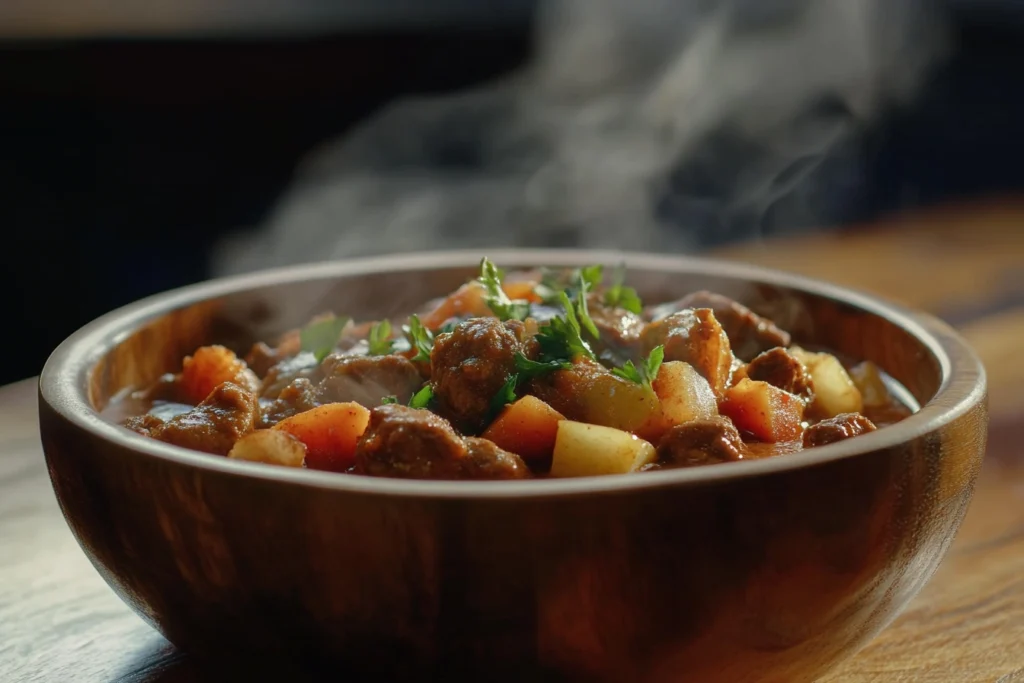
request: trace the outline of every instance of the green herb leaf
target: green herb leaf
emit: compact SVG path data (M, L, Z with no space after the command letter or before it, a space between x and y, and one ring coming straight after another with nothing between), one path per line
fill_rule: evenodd
M632 381L638 384L644 384L643 378L640 372L636 367L631 360L627 360L623 366L610 370L613 374L627 380Z
M485 290L485 302L494 314L501 320L524 320L530 315L530 302L523 300L511 300L504 291L502 287L503 273L486 257L481 260L481 271L478 280L483 286Z
M561 270L543 269L541 281L533 290L541 299L543 303L551 305L558 303L560 294L564 292L572 299L577 298L579 285L582 280L591 292L602 284L603 276L603 266L599 264L571 270Z
M613 279L613 284L605 293L604 298L604 302L607 306L621 308L638 315L642 313L643 307L642 301L634 288L624 286L625 272L625 265L620 265L616 270Z
M430 384L425 384L417 393L412 396L409 403L409 407L419 409L423 409L427 408L433 398L433 390Z
M643 362L645 374L649 383L653 383L657 378L661 366L664 360L665 351L664 346L660 345L651 350L647 358Z
M369 332L368 337L369 354L375 356L381 356L393 353L394 347L394 343L391 339L392 327L390 321L386 319L372 325Z
M579 318L582 325L595 339L599 339L600 334L593 320L589 314L587 296L590 290L590 285L581 273L579 280L578 295L578 308Z
M492 398L490 404L490 418L491 420L499 414L507 404L512 403L517 400L516 388L519 380L519 375L513 374Z
M350 322L350 318L331 316L311 323L300 331L300 347L302 351L311 352L319 363L334 350L346 325Z
M462 321L457 318L452 318L444 323L438 330L438 334L447 333L451 333L457 326Z
M568 362L579 356L595 359L593 351L587 342L582 339L580 325L574 305L564 291L558 296L566 317L553 317L548 324L541 327L536 337L541 351L541 362L549 362L553 361Z
M397 404L398 400L396 396L392 395L390 396L386 396L381 399L381 405L393 404Z
M622 367L612 369L612 373L618 376L650 388L657 376L664 359L664 347L659 345L652 350L646 359L642 361L639 368L634 365L632 361L627 361Z
M583 267L579 272L579 277L590 291L600 286L603 280L603 266L598 264Z
M518 351L515 355L515 363L520 379L527 379L558 370L571 369L572 365L570 362L559 360L550 360L542 362L531 360Z
M412 315L407 325L403 326L403 331L409 341L411 347L416 349L417 353L412 360L416 362L429 362L434 340L434 336L422 323L417 315Z

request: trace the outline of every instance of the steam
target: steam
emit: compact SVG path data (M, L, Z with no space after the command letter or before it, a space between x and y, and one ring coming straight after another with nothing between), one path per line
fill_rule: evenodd
M368 254L458 247L565 246L686 252L708 242L759 237L771 232L801 229L827 219L829 204L855 199L862 130L879 113L910 98L943 47L939 21L920 0L552 0L542 6L535 61L518 75L469 93L396 103L339 142L325 147L302 167L294 185L259 232L221 244L214 261L218 273Z

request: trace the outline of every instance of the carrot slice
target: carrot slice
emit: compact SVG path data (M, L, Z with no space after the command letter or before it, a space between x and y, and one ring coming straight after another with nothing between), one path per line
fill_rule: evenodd
M761 441L772 443L795 440L801 437L804 405L800 398L792 394L765 382L743 379L734 386L726 390L723 401L719 405L720 412L730 418L738 429L748 432Z
M534 460L548 457L552 455L557 434L559 421L564 420L564 416L540 399L527 395L508 405L482 435L503 449L518 454L525 460Z
M235 381L247 368L246 364L227 348L219 345L212 345L198 348L193 355L184 358L180 384L184 399L194 404L198 404L205 400L216 387L225 382ZM244 386L248 382L237 382Z
M360 404L351 402L325 404L285 419L276 424L272 429L285 431L304 443L307 450L305 462L308 468L333 471L346 471L354 462L357 442L368 427L370 412Z

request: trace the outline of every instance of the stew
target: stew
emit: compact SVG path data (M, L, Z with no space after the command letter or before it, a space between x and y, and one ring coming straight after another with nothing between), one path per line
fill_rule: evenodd
M784 455L865 434L910 415L911 409L896 398L895 383L871 362L843 363L836 355L795 346L788 332L728 297L701 291L672 302L646 307L635 290L625 285L622 268L607 278L602 266L505 274L485 258L478 277L404 321L358 322L330 313L270 344L258 343L242 357L220 345L204 346L183 360L180 371L124 398L119 405L125 427L157 440L221 457L370 476L428 479L514 479L600 475L713 464Z

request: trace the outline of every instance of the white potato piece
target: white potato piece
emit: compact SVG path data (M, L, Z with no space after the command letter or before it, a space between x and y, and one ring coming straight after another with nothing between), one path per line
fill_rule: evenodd
M655 461L657 456L655 448L648 442L628 432L612 428L580 422L564 420L559 422L550 474L555 477L573 477L618 474L633 472Z
M690 364L679 361L662 363L653 387L660 400L662 415L666 422L672 426L695 420L710 419L718 414L717 398L709 382Z
M285 431L262 429L250 433L238 440L228 454L229 458L290 467L302 467L306 454L306 448L303 442Z
M877 365L869 361L865 361L849 369L851 378L860 392L865 406L882 407L889 405L892 401L891 395L884 381Z
M792 347L790 351L807 369L812 379L815 395L811 408L811 412L830 418L845 413L860 413L863 409L863 397L847 371L836 357L830 354L809 352L798 347Z

